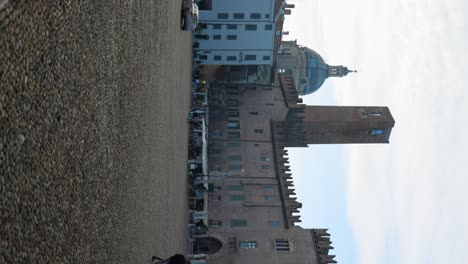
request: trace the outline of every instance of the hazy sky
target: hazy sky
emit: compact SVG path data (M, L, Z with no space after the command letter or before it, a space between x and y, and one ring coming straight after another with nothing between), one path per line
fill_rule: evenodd
M319 92L305 97L305 103L312 104L362 105L387 105L397 121L388 145L312 146L308 149L290 151L292 169L299 198L305 205L301 213L304 227L330 227L338 263L381 264L409 263L413 264L444 263L466 263L468 255L468 144L465 138L468 132L468 68L463 65L468 58L468 0L353 0L288 0L296 5L292 16L287 17L286 28L291 34L289 38L318 51L329 64L342 64L359 71L356 75L336 80L328 80Z

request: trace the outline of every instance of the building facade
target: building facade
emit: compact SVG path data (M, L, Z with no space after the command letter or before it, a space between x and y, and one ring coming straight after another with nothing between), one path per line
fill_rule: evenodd
M196 239L195 253L209 253L209 263L336 263L333 256L328 253L332 249L330 235L323 229L305 229L299 226L300 221L299 210L302 205L297 201L286 149L288 147L305 147L309 144L330 143L387 143L394 123L390 113L386 107L355 107L305 106L299 98L292 76L280 76L276 84L267 86L263 85L227 84L212 82L209 91L209 121L208 154L209 179L211 187L208 197L208 233Z
M295 5L287 5L284 0L240 0L236 1L226 0L213 0L206 4L201 3L199 31L195 33L194 38L198 45L198 57L204 65L212 65L219 69L215 79L239 83L270 83L272 66L281 42L284 16L291 13L290 9Z

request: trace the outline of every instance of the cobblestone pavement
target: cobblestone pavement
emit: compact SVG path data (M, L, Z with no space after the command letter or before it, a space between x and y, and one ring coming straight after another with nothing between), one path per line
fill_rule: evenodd
M0 263L148 263L152 254L164 256L186 251L186 206L187 115L190 97L191 34L179 30L181 0L66 1L33 0L29 1L8 0L1 3L0 12Z

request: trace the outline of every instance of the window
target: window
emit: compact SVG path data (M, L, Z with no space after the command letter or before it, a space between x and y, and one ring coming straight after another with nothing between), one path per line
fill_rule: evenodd
M240 161L242 160L242 156L238 155L230 155L229 157L228 155L228 160L233 161Z
M239 139L240 137L240 132L228 132L228 138L231 139Z
M257 134L263 134L263 129L254 129L254 133Z
M221 220L209 220L209 226L213 227L217 227L221 226L221 222L222 224Z
M248 112L252 115L258 115L258 112Z
M257 30L257 25L245 25L245 30L248 30L253 31Z
M207 40L210 38L208 37L210 36L201 34L198 34L194 35L194 38L197 39L203 39Z
M265 24L265 30L272 30L272 25L271 24L267 24L266 26Z
M206 60L208 58L207 55L199 55L198 58L202 60Z
M227 35L227 40L237 40L237 35Z
M226 60L227 58L227 61L236 61L237 59L237 57L235 56L227 56Z
M263 185L263 189L266 190L273 190L273 186L269 185L265 185L264 187Z
M371 116L378 117L382 116L382 113L378 112L372 112L368 114Z
M265 156L261 157L261 161L265 161L263 162L268 161L269 163L270 159L271 158Z
M239 248L244 249L250 249L257 248L257 242L255 241L239 241Z
M265 14L265 18L267 19L270 18L270 14Z
M263 56L263 60L265 61L269 61L271 57L269 56Z
M379 130L372 130L368 132L372 135L383 135L384 131L381 129L377 129Z
M273 201L277 199L276 198L275 195L266 195L264 196L265 200L269 201Z
M247 61L252 61L256 60L256 55L245 55L244 60Z
M217 201L221 200L221 196L216 196L210 195L209 198L210 201Z
M262 169L271 169L271 165L262 165Z
M238 129L240 128L240 124L239 120L229 120L227 125L228 127L228 129Z
M237 29L237 25L235 24L228 24L226 25L228 30L236 30Z
M243 169L242 165L240 164L230 164L229 166L229 170L232 171L239 171Z
M228 142L227 146L230 148L239 148L241 145L241 143L239 142Z
M228 99L227 101L227 105L230 106L239 106L239 100L235 99Z
M239 117L239 112L237 111L228 111L228 117Z
M213 29L221 29L221 24L214 24L213 27Z
M250 14L250 19L261 19L261 14L259 13L254 13Z
M221 35L213 35L213 40L221 40Z
M259 147L259 144L256 143L255 145L254 143L254 147Z
M220 61L222 57L220 55L216 55L212 58L216 61Z
M289 245L289 240L285 239L275 239L275 249L278 251L288 251L290 250Z
M234 227L244 227L248 225L247 220L231 220L231 226Z
M234 19L244 19L244 14L242 13L234 13Z
M280 227L281 225L280 221L268 221L268 223L270 226L271 227Z
M242 191L244 190L244 186L242 185L229 185L229 190L234 191Z
M217 18L220 19L228 19L228 13L218 13Z
M244 201L245 198L244 195L230 195L230 200L233 201Z

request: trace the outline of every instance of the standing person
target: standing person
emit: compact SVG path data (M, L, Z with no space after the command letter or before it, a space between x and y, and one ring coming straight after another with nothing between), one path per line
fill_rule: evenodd
M156 256L153 256L152 259L152 264L187 264L189 263L186 259L184 255L178 254L176 254L170 257L171 258L165 259L165 260Z

